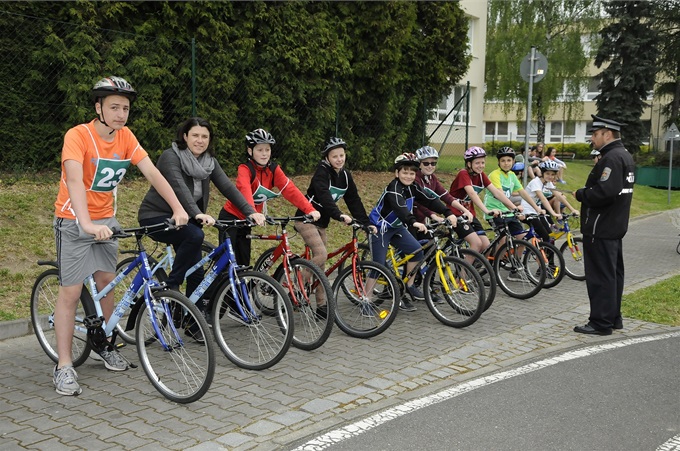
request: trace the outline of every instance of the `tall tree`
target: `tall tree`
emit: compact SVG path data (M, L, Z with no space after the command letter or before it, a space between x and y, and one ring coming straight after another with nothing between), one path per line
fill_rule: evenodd
M548 74L533 86L532 118L538 122L538 141L544 141L546 116L558 107L564 108L566 120L574 119L582 110L581 98L583 86L589 78L587 70L589 59L588 49L582 44L584 37L596 32L598 23L598 2L594 0L562 0L554 1L532 0L520 1L490 0L488 9L486 67L486 100L500 101L506 114L516 111L518 120L522 120L525 115L529 86L521 76L519 68L521 61L530 52L532 45L548 59Z
M653 22L658 32L664 38L659 41L659 56L658 61L659 75L656 87L656 94L662 101L661 113L667 118L663 125L667 129L672 123L680 124L680 3L674 0L658 0Z
M656 6L654 2L644 1L606 1L603 7L611 21L600 31L602 42L595 58L595 65L599 68L606 65L600 74L600 94L595 98L599 115L614 119L627 124L622 135L622 140L627 149L632 153L638 152L641 144L649 135L649 130L644 129L641 119L644 108L648 106L647 99L654 87L657 70L656 60L659 37L657 30L650 25Z

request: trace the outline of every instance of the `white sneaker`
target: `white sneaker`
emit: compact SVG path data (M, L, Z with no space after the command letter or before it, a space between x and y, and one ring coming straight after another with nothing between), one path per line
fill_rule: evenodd
M122 356L120 352L114 348L112 351L104 350L101 352L99 354L103 360L106 368L112 371L125 371L131 367L130 362Z
M78 376L73 366L71 365L66 365L59 370L55 364L53 375L53 382L57 393L61 395L70 396L76 396L82 393L82 389L77 382Z

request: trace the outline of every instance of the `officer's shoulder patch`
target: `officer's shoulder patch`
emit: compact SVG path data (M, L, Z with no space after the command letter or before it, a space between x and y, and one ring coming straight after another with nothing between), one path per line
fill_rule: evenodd
M607 167L606 166L603 170L602 175L601 173L600 181L605 182L603 181L607 181L611 173L611 168Z

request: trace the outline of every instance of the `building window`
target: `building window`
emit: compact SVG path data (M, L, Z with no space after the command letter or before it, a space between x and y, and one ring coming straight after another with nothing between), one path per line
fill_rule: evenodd
M465 98L467 87L465 86L456 86L449 95L443 97L430 117L430 122L439 123L450 124L454 123L464 125L467 121L466 102ZM451 110L455 107L454 111Z
M594 100L596 96L600 93L600 86L599 88L600 81L599 77L590 77L587 88L587 92L584 100L590 101Z
M517 123L518 131L518 136L525 136L526 132L526 123L527 122L523 121ZM537 123L532 121L530 124L530 135L536 135L538 130Z

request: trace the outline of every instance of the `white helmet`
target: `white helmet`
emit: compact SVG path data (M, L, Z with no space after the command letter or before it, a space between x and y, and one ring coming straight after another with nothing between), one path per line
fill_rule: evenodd
M418 149L417 149L415 153L418 160L419 161L421 161L428 158L439 158L439 154L437 150L432 147L428 146L424 146Z

